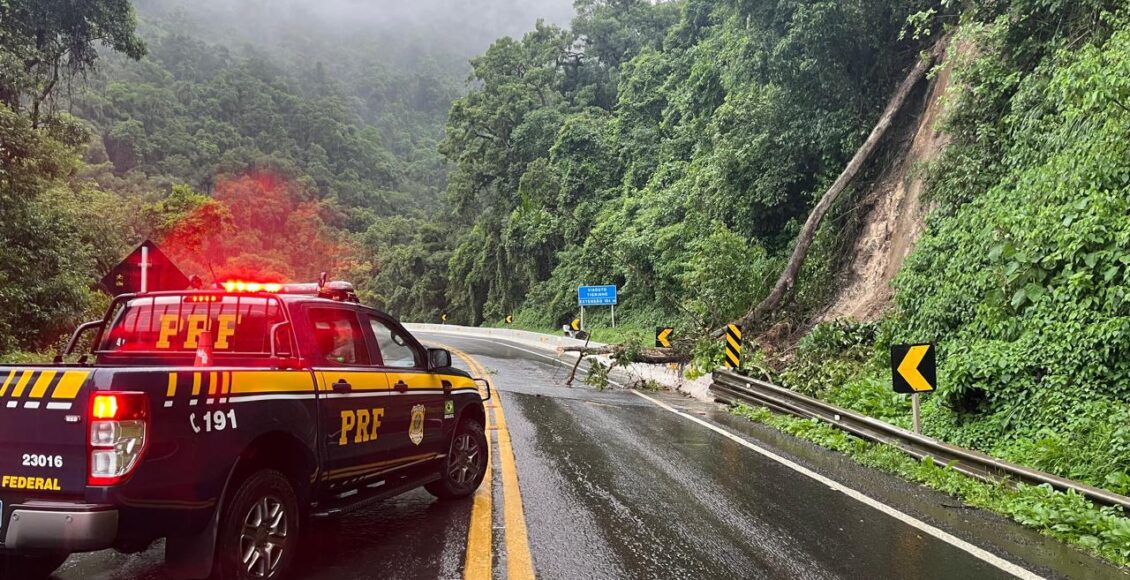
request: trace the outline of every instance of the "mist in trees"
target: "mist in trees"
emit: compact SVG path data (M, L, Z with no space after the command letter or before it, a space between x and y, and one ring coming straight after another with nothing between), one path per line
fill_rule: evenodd
M199 0L191 2L180 0L135 0L142 18L148 15L175 23L189 36L233 46L243 44L289 52L298 57L311 58L345 45L380 49L376 56L389 62L410 63L437 55L448 55L463 60L481 52L500 36L521 36L539 19L566 26L574 14L571 0L416 0L409 2L390 0Z

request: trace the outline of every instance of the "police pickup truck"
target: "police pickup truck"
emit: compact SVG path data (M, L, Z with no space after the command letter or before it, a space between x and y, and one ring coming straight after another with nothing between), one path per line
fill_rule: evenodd
M441 500L471 495L482 482L488 461L482 396L475 379L453 367L449 351L425 348L395 320L380 311L357 304L351 285L340 283L293 285L228 283L221 289L122 295L113 301L104 319L80 326L67 348L91 338L91 352L72 365L16 366L0 366L0 578L7 580L48 576L72 553L113 548L126 553L142 551L164 537L167 568L175 576L274 579L286 575L309 517L323 517L423 486Z

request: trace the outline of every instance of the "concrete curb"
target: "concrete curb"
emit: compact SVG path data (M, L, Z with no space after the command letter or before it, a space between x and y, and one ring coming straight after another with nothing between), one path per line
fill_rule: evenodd
M567 346L585 346L585 341L566 337L512 329L416 323L404 323L405 327L413 332L423 332L483 338L493 338L545 351L549 354L557 354L557 348ZM679 370L662 365L640 364L636 363L622 370L634 380L653 381L661 385L704 401L713 401L708 390L713 381L711 373L694 380L685 379ZM589 342L590 347L606 346L604 343ZM598 357L607 363L608 357Z

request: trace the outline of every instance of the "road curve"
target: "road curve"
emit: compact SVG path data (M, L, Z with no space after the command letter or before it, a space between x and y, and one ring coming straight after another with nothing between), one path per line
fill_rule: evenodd
M638 393L614 387L604 391L562 384L569 369L551 354L500 340L421 332L421 338L467 355L459 364L475 372L489 374L497 394L489 431L494 443L492 484L488 498L444 504L419 490L330 522L317 523L306 539L297 578L524 578L532 571L542 578L1037 578L1130 578L1124 571L988 513L967 508L954 499L855 464L839 456L764 427L733 418L717 406L666 393ZM105 552L73 557L56 576L64 580L164 578L159 545L140 555Z

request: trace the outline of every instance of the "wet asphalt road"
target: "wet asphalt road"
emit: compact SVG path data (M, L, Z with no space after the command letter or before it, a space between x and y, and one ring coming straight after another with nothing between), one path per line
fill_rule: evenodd
M513 345L439 334L420 337L465 351L490 372L501 399L513 446L533 565L541 578L1012 578L1001 569L630 392L614 388L601 392L585 386L563 387L568 369L547 357ZM1042 576L1083 578L1130 577L1069 547L981 511L964 508L953 499L864 468L798 440L728 416L715 405L696 402L674 394L649 394L683 411L718 424L740 436ZM300 554L299 578L462 578L472 507L469 501L444 503L419 490L334 520L314 523ZM165 578L160 544L140 555L105 552L73 557L56 576L68 580ZM507 573L506 536L499 465L495 457L493 562L495 578Z

